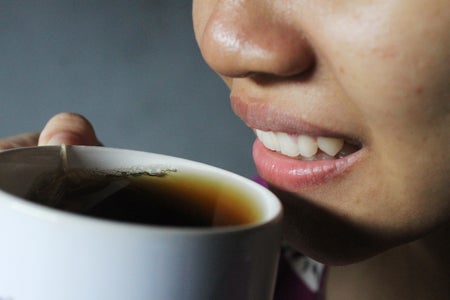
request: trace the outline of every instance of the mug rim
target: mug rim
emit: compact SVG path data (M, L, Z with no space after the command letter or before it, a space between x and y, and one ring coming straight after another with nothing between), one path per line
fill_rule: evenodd
M163 161L170 161L166 166L160 165L141 165L143 169L154 171L163 168L169 170L177 166L182 166L192 170L199 170L203 173L207 172L232 179L232 186L241 181L241 186L247 186L252 196L259 195L264 196L265 201L270 207L267 214L257 221L248 224L211 227L183 227L142 224L94 217L66 211L32 202L19 196L7 191L0 187L0 209L10 209L15 213L28 216L42 222L49 222L57 224L69 224L73 226L87 226L101 230L131 230L146 233L160 232L164 234L188 234L203 235L239 232L253 230L258 227L264 227L281 222L283 211L280 201L271 191L254 181L240 175L212 165L184 158L151 152L111 147L73 145L45 146L23 147L5 150L0 152L0 165L3 156L21 151L34 151L38 149L44 152L48 149L54 151L66 146L68 150L79 154L108 153L113 155L126 154L142 155ZM121 169L101 167L88 169L108 171Z

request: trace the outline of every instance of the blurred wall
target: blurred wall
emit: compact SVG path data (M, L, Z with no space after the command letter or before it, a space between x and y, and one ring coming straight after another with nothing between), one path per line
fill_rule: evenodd
M191 16L191 2L186 0L98 1L68 1L0 0L0 136L7 136L23 132L40 130L51 116L62 111L70 111L83 114L92 121L102 142L108 146L149 151L179 156L212 164L249 177L255 174L251 154L253 134L232 112L229 104L227 88L202 60L194 39Z

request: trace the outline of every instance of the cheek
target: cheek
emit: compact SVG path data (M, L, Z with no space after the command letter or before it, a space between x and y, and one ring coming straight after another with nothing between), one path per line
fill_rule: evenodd
M416 58L422 55L413 51L407 55L393 54L402 51L395 46L387 45L382 48L373 49L367 53L359 54L360 59L356 61L350 57L342 56L341 62L346 63L346 68L340 67L339 80L348 97L366 118L368 125L372 125L374 131L379 126L384 126L400 130L432 124L437 120L442 120L448 116L450 102L444 100L450 97L448 81L450 74L450 69L435 65L445 60L427 58L418 63ZM387 57L377 52L390 53Z
M390 245L418 238L450 219L450 191L448 187L450 180L450 138L449 89L448 80L450 76L448 68L443 68L439 61L446 61L443 56L435 58L428 54L427 50L414 45L414 52L386 42L364 53L363 47L353 51L361 51L356 56L360 58L357 62L350 56L342 54L340 62L350 67L339 71L339 80L349 99L358 108L369 130L367 145L371 154L370 163L372 167L373 189L372 194L362 191L365 195L363 210L351 212L350 216L356 220L365 220L390 237L390 241L380 241L379 245ZM417 57L423 57L419 63Z
M377 2L370 5L358 7L350 12L337 11L335 18L323 21L313 34L320 38L314 40L330 68L354 105L358 106L369 122L374 122L377 126L399 120L410 125L426 124L435 119L447 117L450 109L450 86L448 82L450 75L450 36L448 32L450 21L444 12L449 10L436 3L427 4L417 0L412 0L408 3L401 1ZM417 21L419 15L422 22Z
M450 218L450 192L447 185L450 180L450 131L449 102L445 99L450 99L448 80L450 76L448 68L442 68L442 61L446 61L444 56L434 57L427 50L417 44L409 45L399 38L399 44L386 40L365 52L363 46L356 48L358 61L342 54L340 63L344 63L349 66L339 78L342 86L351 102L358 108L369 130L367 145L371 154L371 164L378 175L373 177L380 189L374 191L373 202L368 205L375 212L370 216L370 211L365 211L362 216L369 216L374 224L378 223L385 232L390 232L399 238L416 238L444 222Z
M433 56L426 47L420 46L418 42L408 45L406 40L399 39L398 44L388 40L379 43L377 47L371 49L364 54L362 49L358 56L361 60L353 64L346 75L340 78L347 95L363 116L370 133L367 145L371 151L372 161L379 173L384 175L380 179L387 197L398 203L398 213L404 212L402 219L407 220L409 216L416 216L411 224L430 223L432 219L441 220L450 217L448 205L444 205L450 197L448 188L450 169L450 130L450 114L449 69L443 66L446 60L445 56ZM352 64L351 58L347 57L341 61ZM448 60L446 66L450 65Z

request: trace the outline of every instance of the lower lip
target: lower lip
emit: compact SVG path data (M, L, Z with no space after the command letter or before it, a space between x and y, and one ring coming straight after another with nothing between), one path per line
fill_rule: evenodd
M359 160L361 150L342 158L330 160L306 161L299 160L285 156L268 149L256 138L253 148L253 156L258 172L263 179L276 186L282 189L293 192L301 190L308 187L316 187L329 182L349 172L351 169Z

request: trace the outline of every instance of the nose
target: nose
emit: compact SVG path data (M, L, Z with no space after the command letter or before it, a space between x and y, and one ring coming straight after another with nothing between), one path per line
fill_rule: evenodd
M288 13L282 9L277 9L281 2L272 0L262 1L245 0L237 1L218 0L211 10L209 16L204 24L203 30L197 37L203 57L213 70L226 77L242 77L251 76L256 73L267 74L284 77L293 76L308 70L314 63L314 57L313 52L303 32L295 24L287 22L288 18L282 15Z

